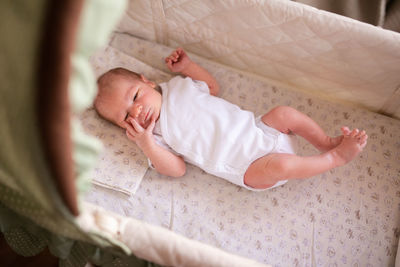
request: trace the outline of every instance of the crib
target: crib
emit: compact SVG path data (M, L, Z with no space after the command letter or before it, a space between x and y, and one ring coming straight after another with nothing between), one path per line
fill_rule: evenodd
M6 42L8 67L1 68L6 90L2 90L2 105L0 195L0 229L11 247L24 256L34 255L46 247L59 258L61 266L83 266L88 262L104 266L134 266L147 264L173 266L397 266L400 206L400 74L400 34L294 2L278 0L262 1L193 1L123 0L110 3L106 1L65 2L63 8L47 6L45 1L24 7L37 27ZM356 160L347 165L306 180L292 180L282 186L262 192L251 192L208 174L190 164L184 177L172 178L161 175L148 168L147 160L137 147L126 139L122 130L101 119L90 106L96 92L96 77L113 67L123 67L141 73L158 84L173 77L164 64L164 58L177 46L183 47L192 59L212 73L220 84L221 97L260 116L277 105L291 106L309 115L330 135L339 135L341 125L365 129L369 136L368 145ZM40 26L46 16L45 10L54 12L52 18L73 17L68 23L52 24L48 31L63 29L52 44L51 34L40 37ZM62 49L53 51L41 49L60 61L41 60L38 82L36 76L36 51L44 42L49 48L62 42ZM298 137L298 150L301 155L316 154L315 149ZM34 116L36 87L51 89L39 90L39 119ZM22 50L22 39L38 45ZM68 69L69 58L72 63L71 73L58 71ZM33 21L25 20L18 26L25 26ZM49 121L57 124L60 128L49 126ZM26 63L23 69L19 64L24 59Z

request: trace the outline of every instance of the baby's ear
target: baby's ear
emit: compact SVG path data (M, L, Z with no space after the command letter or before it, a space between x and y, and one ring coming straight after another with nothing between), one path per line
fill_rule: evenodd
M156 86L157 85L153 82L147 79L144 75L140 74L140 77L142 81L150 86L150 87L155 88Z

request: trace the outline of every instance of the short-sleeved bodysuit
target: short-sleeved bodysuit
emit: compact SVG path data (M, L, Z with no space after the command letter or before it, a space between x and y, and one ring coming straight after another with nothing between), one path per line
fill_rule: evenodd
M221 98L210 95L208 85L201 81L195 81L190 78L184 78L177 76L168 82L160 84L162 91L162 104L160 116L155 128L167 145L174 151L183 157L185 161L195 165L209 173L251 190L258 190L244 185L244 174L252 162L269 153L294 153L292 142L290 137L264 124L260 118L255 118L253 113L242 109L235 105ZM279 181L274 187L285 183L287 181Z

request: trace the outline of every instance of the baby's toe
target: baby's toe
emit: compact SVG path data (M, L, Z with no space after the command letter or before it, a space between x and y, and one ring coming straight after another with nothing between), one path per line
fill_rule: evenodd
M367 140L368 136L366 135L362 135L364 136L355 137L354 139L361 149L363 149L367 143Z
M366 146L367 142L366 138L363 142L359 143L359 145L362 149Z
M365 136L365 131L363 131L365 130L361 131L354 137L359 138L360 138L364 136Z
M343 134L344 135L349 135L350 134L350 130L347 126L343 126L342 128L341 126L341 130Z
M366 135L364 135L359 138L360 142L365 142L367 140L368 136Z
M353 129L350 134L351 137L356 137L359 132L359 130L357 129Z

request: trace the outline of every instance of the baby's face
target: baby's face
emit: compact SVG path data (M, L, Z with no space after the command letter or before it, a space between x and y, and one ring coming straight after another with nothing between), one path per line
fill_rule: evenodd
M136 120L143 128L147 128L152 120L157 121L160 114L162 98L160 93L154 89L156 85L148 80L143 76L140 77L142 78L133 80L121 78L117 83L117 85L114 90L107 95L107 117L122 128L126 128L126 123L131 124L130 119Z

